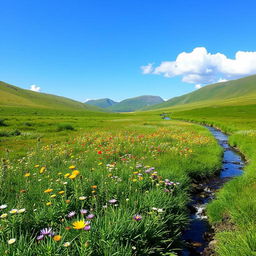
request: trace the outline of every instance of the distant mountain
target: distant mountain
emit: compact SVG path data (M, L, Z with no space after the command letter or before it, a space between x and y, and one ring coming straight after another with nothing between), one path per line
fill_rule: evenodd
M79 111L83 110L90 111L101 111L102 109L89 105L67 98L53 95L44 93L36 92L29 90L23 89L0 81L0 106L17 107L43 108L48 109L66 110Z
M238 79L209 85L205 86L200 89L184 95L170 99L163 103L143 108L143 110L151 110L170 107L183 106L201 106L205 105L206 106L213 105L221 103L222 104L227 104L230 102L239 101L240 103L244 102L244 103L248 102L248 104L256 100L256 75L254 75Z
M118 103L108 98L104 98L104 99L91 100L87 100L85 103L90 105L97 106L102 108L106 108L114 105Z
M161 97L157 96L145 95L146 96L142 96L126 99L118 103L107 108L107 109L112 111L115 112L132 112L142 108L146 106L150 106L156 104L158 104L164 102L164 101Z

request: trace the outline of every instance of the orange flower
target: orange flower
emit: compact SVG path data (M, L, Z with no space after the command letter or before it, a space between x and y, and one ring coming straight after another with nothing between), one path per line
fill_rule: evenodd
M43 192L45 193L49 193L53 191L53 189L47 189Z
M97 185L94 185L90 187L93 189L97 189Z
M72 173L72 175L79 175L81 173L77 170L74 170Z
M53 240L55 241L59 241L63 238L59 235L55 235L54 237L53 235Z

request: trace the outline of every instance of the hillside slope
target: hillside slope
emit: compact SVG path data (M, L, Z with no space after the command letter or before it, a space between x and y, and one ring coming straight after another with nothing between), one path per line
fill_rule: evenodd
M256 100L256 75L252 75L254 76L250 76L243 78L214 84L206 86L200 89L182 96L173 98L161 104L154 105L149 107L143 108L143 110L150 110L170 107L175 106L188 104L199 105L208 105L228 102L231 101L231 102L237 98L241 102L245 101L245 102L249 101Z
M164 102L164 101L161 97L157 96L146 95L142 96L126 99L114 105L107 108L109 110L116 112L132 112L136 110L140 109L146 106L150 106L156 104L158 104Z
M63 97L43 93L35 92L17 87L0 81L0 106L27 107L41 108L54 109L80 110L99 111L100 109L96 107L89 105L73 100Z
M91 105L96 106L103 108L106 108L116 104L118 103L108 98L103 98L105 99L89 100L84 103Z

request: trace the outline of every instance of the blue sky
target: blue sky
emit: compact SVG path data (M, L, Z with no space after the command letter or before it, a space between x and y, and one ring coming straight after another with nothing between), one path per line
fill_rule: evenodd
M81 101L88 99L108 97L116 100L120 100L130 97L148 94L161 96L166 99L195 90L195 83L199 87L217 79L231 79L256 72L252 64L243 71L238 70L238 66L246 65L248 57L253 64L255 55L251 55L232 63L232 69L225 66L229 62L225 60L222 66L224 55L229 59L234 59L237 51L256 52L256 21L255 17L256 1L206 0L107 0L43 0L9 0L0 2L1 13L0 18L0 80L28 89L33 84L40 87L42 92L50 93L68 97ZM208 56L206 62L200 64L192 62L198 69L192 70L186 66L183 70L173 70L172 65L180 53L184 52L191 53L196 47L205 47L193 53L198 53L205 60L204 55ZM153 68L142 74L141 66L146 66L152 62ZM170 65L166 69L160 64L167 60ZM206 75L204 70L210 71L210 76ZM220 52L223 56L214 56ZM188 55L189 62L192 57ZM196 59L198 54L193 54Z

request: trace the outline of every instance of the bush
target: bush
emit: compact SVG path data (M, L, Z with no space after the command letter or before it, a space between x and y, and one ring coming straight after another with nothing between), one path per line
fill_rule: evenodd
M70 124L59 124L57 128L58 133L59 131L70 130L74 130L74 127Z
M5 124L5 119L0 119L0 126L7 126L6 122Z

